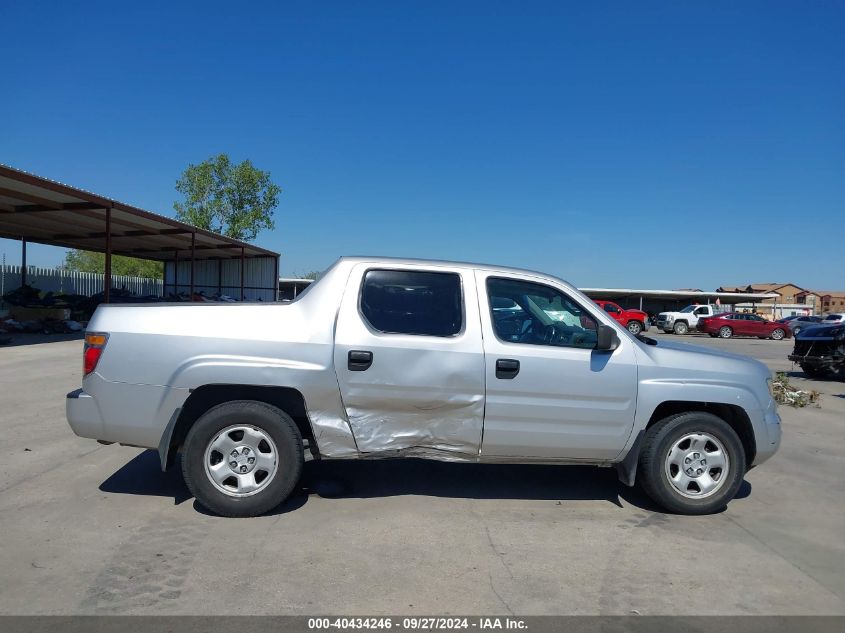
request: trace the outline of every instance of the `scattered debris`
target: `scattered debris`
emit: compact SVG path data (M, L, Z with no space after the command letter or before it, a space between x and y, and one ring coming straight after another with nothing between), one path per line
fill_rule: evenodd
M784 404L795 407L804 407L810 404L820 407L819 403L821 394L815 390L806 391L798 389L790 384L788 376L786 372L777 372L772 384L773 395L776 401L780 404Z

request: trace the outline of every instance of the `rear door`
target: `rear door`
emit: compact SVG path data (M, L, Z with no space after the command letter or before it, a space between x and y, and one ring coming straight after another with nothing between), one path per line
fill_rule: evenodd
M595 350L597 315L586 307L588 303L574 298L567 289L539 278L511 273L503 277L486 271L476 271L481 307L487 389L481 458L511 458L609 460L619 455L631 433L637 401L637 366L633 338L620 332L621 345L612 352ZM507 312L497 306L509 306Z
M342 300L337 322L334 356L335 368L345 410L359 450L363 453L393 453L449 458L477 457L480 448L484 405L484 362L476 287L472 271L446 266L362 264L353 269Z

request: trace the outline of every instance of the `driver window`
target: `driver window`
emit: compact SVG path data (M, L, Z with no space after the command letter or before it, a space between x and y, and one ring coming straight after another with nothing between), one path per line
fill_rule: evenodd
M503 342L593 349L597 341L595 320L568 296L553 288L535 283L491 277L487 281L487 290L495 335Z
M696 310L696 314L700 315L701 314L707 314L708 310L706 307L704 308L698 308L700 309Z

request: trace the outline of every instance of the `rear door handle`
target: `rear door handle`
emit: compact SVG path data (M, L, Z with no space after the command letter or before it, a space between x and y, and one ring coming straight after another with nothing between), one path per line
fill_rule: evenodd
M348 369L351 371L365 371L372 365L373 359L373 353L369 351L357 350L350 350L348 353Z
M496 377L500 379L512 379L516 377L520 369L520 361L513 359L498 359L496 362Z

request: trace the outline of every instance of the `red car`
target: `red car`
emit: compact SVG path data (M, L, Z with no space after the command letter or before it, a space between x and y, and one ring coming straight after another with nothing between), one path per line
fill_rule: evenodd
M643 311L633 309L629 310L621 308L618 304L609 301L597 300L594 302L603 309L615 319L629 330L634 335L640 334L644 329L646 320L648 315Z
M779 340L792 337L791 329L783 324L769 321L754 314L731 312L699 319L697 327L699 331L708 333L712 337L730 338L735 335L742 336L756 336L761 339L768 338Z

